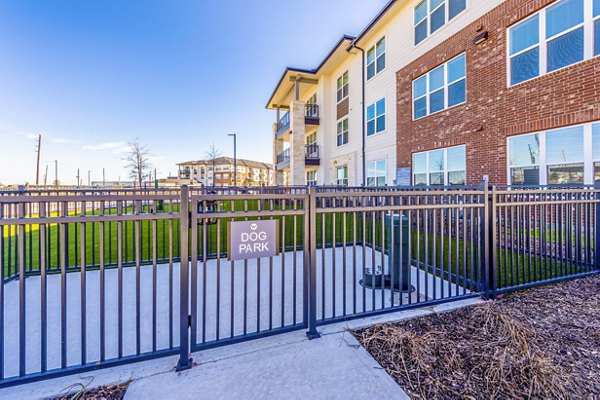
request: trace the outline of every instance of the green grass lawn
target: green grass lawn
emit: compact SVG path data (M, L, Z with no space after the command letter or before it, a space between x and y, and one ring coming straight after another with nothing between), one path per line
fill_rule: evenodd
M46 265L49 270L59 270L61 265L62 250L67 249L67 267L80 266L82 249L81 230L85 231L85 265L90 267L99 266L103 248L105 266L115 266L118 260L118 225L122 230L122 260L124 265L136 265L136 238L139 238L140 263L145 264L153 263L155 248L157 263L166 263L170 258L179 259L180 222L175 214L173 219L153 221L133 221L94 223L47 224L45 228L46 238ZM410 236L410 257L436 268L435 274L462 283L464 279L479 281L482 273L479 269L481 252L479 243L470 239L470 233L445 221L443 226L438 223L435 238L431 226L427 231L412 228ZM389 246L389 225L383 223L385 216L382 212L326 213L317 215L316 234L317 247L330 246L342 247L361 243L378 248ZM521 251L505 251L499 248L497 252L497 281L499 287L515 285L577 273L581 268L559 259L551 259ZM208 256L225 255L227 251L228 223L231 219L220 218L216 224L196 225L198 257L202 257L205 245ZM304 215L273 217L280 222L280 244L288 250L304 248ZM12 276L18 272L19 265L18 232L14 227L4 227L2 234L3 246L3 262L5 276ZM26 271L40 271L40 225L27 225L23 237ZM268 200L243 202L245 201L220 201L218 210L222 212L265 209L281 211L284 205ZM178 205L165 205L163 212L178 212ZM556 241L556 233L546 230L546 241ZM116 215L116 208L105 210L105 215ZM534 230L531 239L540 237L540 230ZM123 214L131 214L134 210L130 207L123 210ZM246 220L243 216L232 220ZM104 232L104 242L99 240ZM97 210L86 215L98 214ZM149 211L147 205L142 211ZM289 203L284 208L291 209ZM414 216L410 223L415 223Z

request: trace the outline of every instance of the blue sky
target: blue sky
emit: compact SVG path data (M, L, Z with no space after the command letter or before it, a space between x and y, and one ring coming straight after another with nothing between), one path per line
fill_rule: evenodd
M49 166L48 182L52 182L54 159L59 161L59 179L64 183L74 183L78 167L85 178L89 169L93 180L100 180L103 167L108 180L127 179L122 153L127 141L137 137L151 149L153 164L160 176L176 173L176 163L201 158L212 142L225 155L233 156L231 133L238 133L238 157L271 162L271 128L275 114L263 108L286 65L314 68L343 34L357 34L385 4L387 0L256 0L209 1L205 0L0 0L0 183L35 182L35 136L43 134L41 173Z

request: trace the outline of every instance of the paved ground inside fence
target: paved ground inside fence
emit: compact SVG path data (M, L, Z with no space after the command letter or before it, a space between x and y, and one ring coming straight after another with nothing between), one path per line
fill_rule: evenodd
M224 260L198 264L197 341L200 344L247 333L263 332L302 323L304 266L302 252L290 252L274 259L271 264L267 258L258 265L256 261L231 263ZM400 296L389 291L366 289L359 283L363 276L362 248L356 248L356 264L353 249L347 249L344 264L344 250L340 248L317 254L317 307L319 320L390 307L393 303L399 306ZM156 350L168 349L170 345L179 346L179 265L158 265L156 273L156 289L153 285L153 270L151 266L141 268L139 284L140 316L139 321L140 353L151 352L156 338ZM41 277L31 277L26 280L26 373L39 373L41 366ZM69 273L66 280L66 353L68 366L76 366L82 362L81 273ZM12 281L5 285L4 365L6 378L17 375L19 366L19 281ZM61 275L49 275L47 286L47 369L52 370L61 367ZM88 271L86 275L86 359L87 363L100 360L100 271ZM123 272L123 333L122 356L135 355L137 351L136 268L125 268ZM118 356L119 331L118 294L118 274L116 270L106 270L105 289L105 334L106 360ZM401 295L403 304L459 294L468 293L463 288L411 267L411 283L421 291ZM375 252L375 266L385 263L387 271L387 257ZM373 254L369 248L365 249L366 268L371 268Z
M355 340L347 330L443 312L479 303L481 300L471 299L447 304L399 312L319 327L322 337L309 342L303 330L204 351L193 354L195 367L190 370L178 373L174 372L177 357L170 357L74 375L0 390L0 399L40 399L61 394L68 387L77 383L90 384L90 387L132 381L126 395L126 400L144 399L254 399L258 398L281 399L340 399L407 398L404 392Z

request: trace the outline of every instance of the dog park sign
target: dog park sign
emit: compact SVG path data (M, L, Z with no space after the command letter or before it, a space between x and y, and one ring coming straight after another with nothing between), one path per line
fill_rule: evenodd
M229 223L229 236L228 240L229 256L230 261L253 259L257 258L270 257L278 255L278 220L262 220L260 221L238 221Z

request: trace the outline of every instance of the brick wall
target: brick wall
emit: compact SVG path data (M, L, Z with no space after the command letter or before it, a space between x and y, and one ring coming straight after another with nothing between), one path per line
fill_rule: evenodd
M507 48L506 39L508 27L555 0L509 0L476 21L428 53L397 72L397 153L398 167L411 167L412 153L444 147L466 144L467 160L467 184L477 184L484 175L489 175L492 183L503 184L507 183L507 136L561 127L600 119L600 57L579 63L509 88L507 86ZM467 103L412 122L412 81L430 70L464 52L467 57ZM473 44L476 34L485 31L489 33L488 40L478 45Z

